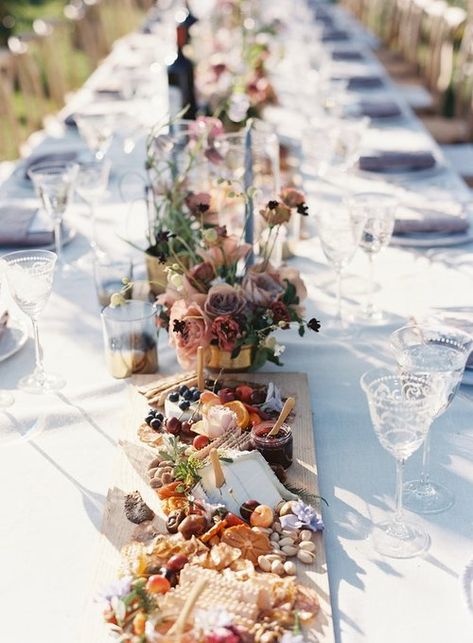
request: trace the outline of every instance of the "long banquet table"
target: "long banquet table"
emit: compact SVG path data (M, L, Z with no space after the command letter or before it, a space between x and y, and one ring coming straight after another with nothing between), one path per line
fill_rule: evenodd
M370 642L437 643L448 640L463 643L472 641L473 621L462 600L460 577L473 552L473 449L472 392L464 385L449 410L434 426L432 462L435 476L455 492L456 502L450 512L416 519L431 533L431 547L424 556L410 560L382 559L367 539L371 526L393 508L394 464L374 435L359 377L370 366L394 363L387 341L389 333L411 316L424 314L430 307L469 306L473 290L473 244L451 248L409 249L390 247L377 258L378 301L394 317L391 326L364 328L354 340L339 344L315 333L301 340L291 331L283 332L285 370L307 372L310 378L320 489L329 506L324 510L328 564L336 640L342 643ZM85 271L79 279L68 282L56 279L53 295L40 320L46 367L67 377L67 386L61 393L34 398L15 390L18 379L33 368L32 339L20 353L0 365L0 387L14 390L16 404L7 411L13 416L41 418L45 430L29 441L0 450L0 477L2 503L0 570L1 640L10 643L61 643L85 640L83 615L91 595L103 509L118 444L126 395L126 382L112 379L104 365L101 328L91 271ZM98 243L115 256L132 255L140 273L142 257L121 238L143 215L141 196L144 150L142 142L128 156L118 142L112 151L113 175L108 198L98 209ZM301 242L292 264L301 270L309 289L308 313L326 320L333 310L335 286L316 238L312 236ZM461 180L447 166L440 175L399 186L399 190L410 189L433 201L470 195ZM368 136L388 142L401 136L416 137L435 146L387 76L386 89L401 103L405 118L397 125L370 128ZM69 112L91 100L91 88L125 60L129 62L127 46L140 38L136 35L121 42L68 107ZM281 107L269 114L284 137L299 138L297 110L303 97L286 92ZM69 219L79 233L64 251L69 262L86 252L88 224L80 203L71 208ZM82 145L76 132L55 127L39 137L34 153ZM308 172L304 177L312 211L342 196L340 185L317 182ZM120 105L133 113L148 112L151 100L156 120L168 111L166 87L154 81L155 93L145 100ZM349 269L345 293L352 304L365 288L366 258L359 252ZM2 198L32 198L19 170L2 184ZM167 373L177 370L175 356L163 334L159 342L160 371ZM369 40L358 25L352 25L358 38L356 45L366 53L369 68L385 75L369 48ZM366 181L352 177L343 181L344 192L366 190ZM419 473L420 453L408 460L407 475ZM283 88L285 69L282 64L274 81Z

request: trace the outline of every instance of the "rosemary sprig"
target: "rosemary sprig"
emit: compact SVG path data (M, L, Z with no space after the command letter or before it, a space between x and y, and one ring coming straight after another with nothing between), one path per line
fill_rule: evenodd
M287 481L281 484L290 492L296 495L302 499L305 503L317 508L320 506L320 500L328 507L329 505L325 498L319 495L313 493L306 489L306 488L291 484L291 483Z

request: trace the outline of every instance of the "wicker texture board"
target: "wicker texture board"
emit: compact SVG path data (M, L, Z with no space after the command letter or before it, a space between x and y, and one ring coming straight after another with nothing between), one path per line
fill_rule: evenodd
M129 393L122 434L111 486L106 501L100 538L97 567L89 604L86 611L81 642L86 643L109 643L108 629L102 622L99 605L93 599L101 589L116 578L120 557L120 548L130 540L135 526L126 519L123 507L125 494L138 489L146 503L157 514L154 523L164 531L164 523L159 517L159 500L147 482L147 465L153 457L152 450L138 440L137 429L146 414L147 406L146 399L138 393L135 387L131 385ZM291 484L304 488L313 493L318 494L317 472L312 422L312 414L307 377L301 373L263 373L259 374L231 374L227 379L265 383L272 381L281 389L284 396L293 396L296 400L296 415L293 423L294 439L294 462L288 472L288 479ZM322 609L310 632L310 640L322 643L333 643L335 639L331 614L330 593L323 538L322 534L317 534L315 541L317 545L317 557L314 565L303 565L297 561L297 576L301 583L316 588ZM155 375L134 377L133 384L142 385L157 379Z

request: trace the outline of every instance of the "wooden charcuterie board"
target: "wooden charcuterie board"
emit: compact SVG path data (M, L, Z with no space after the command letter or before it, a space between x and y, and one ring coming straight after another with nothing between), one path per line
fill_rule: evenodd
M108 643L112 640L107 627L102 621L99 605L94 601L94 597L105 587L117 577L121 547L130 541L135 525L128 521L124 513L124 495L138 489L149 507L156 513L155 524L165 532L164 521L159 517L160 511L159 500L147 480L147 466L153 457L153 451L138 439L137 430L147 412L147 401L132 384L129 388L128 399L124 415L124 424L111 486L106 501L100 538L96 573L85 615L81 642L86 643ZM263 383L274 382L281 390L284 397L292 396L296 398L295 417L292 426L294 434L294 462L288 471L288 480L292 485L306 489L311 493L318 494L317 471L311 405L307 377L304 373L285 373L230 374L229 379ZM335 643L333 627L329 585L323 535L317 532L315 539L317 547L317 556L314 565L298 564L297 577L302 584L315 588L319 597L321 609L309 633L308 640L323 643ZM133 382L137 386L156 381L156 375L143 375L134 377Z

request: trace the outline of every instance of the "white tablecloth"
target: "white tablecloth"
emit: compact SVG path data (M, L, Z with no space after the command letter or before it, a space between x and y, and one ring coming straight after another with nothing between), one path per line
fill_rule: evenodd
M335 343L320 335L310 334L302 341L289 331L280 334L287 347L284 359L286 370L308 372L312 395L320 490L330 505L325 511L327 553L336 637L339 642L439 643L447 640L470 643L473 633L473 621L462 600L459 576L473 553L473 450L472 393L464 386L446 414L435 423L432 450L433 475L456 493L456 505L445 514L417 519L431 534L432 546L424 556L403 562L378 556L367 538L371 525L393 509L394 462L377 442L358 378L369 366L394 363L387 342L388 335L411 315L425 312L429 307L472 305L473 267L472 246L423 250L390 248L376 258L379 304L395 316L392 326L364 330L353 342ZM15 392L16 404L7 411L14 416L44 417L46 428L36 439L0 450L0 479L2 502L0 569L1 640L10 643L61 643L78 641L85 605L89 601L104 502L111 479L125 401L125 383L112 379L105 369L99 311L90 272L69 283L58 281L40 323L47 368L65 375L68 385L60 394L39 398ZM117 256L131 252L138 264L143 259L115 234L141 217L143 204L123 204L118 193L119 176L142 173L143 147L126 157L117 145L111 156L114 161L114 176L107 201L98 210L98 242ZM298 258L292 262L302 271L309 289L308 313L325 320L334 310L334 283L315 237L300 243ZM440 176L408 186L434 200L467 192L462 182L447 169ZM0 365L0 387L14 390L19 378L33 368L33 347L31 339L20 353ZM69 221L79 230L76 238L64 251L71 262L87 250L88 224L81 204L71 207ZM365 289L366 259L360 252L350 266L346 286L348 300L354 303ZM306 179L313 211L338 191ZM59 133L40 142L40 150L81 144L76 133ZM178 366L163 334L159 346L161 370L170 373ZM2 187L2 197L32 195L17 174ZM407 117L399 126L404 133L422 130L405 105ZM400 129L384 127L370 136L396 139ZM407 476L419 474L420 454L415 454L407 464ZM158 108L165 113L165 87L157 87ZM127 50L123 48L102 66L102 75ZM290 105L286 105L278 117L291 116ZM86 89L75 100L86 101Z

